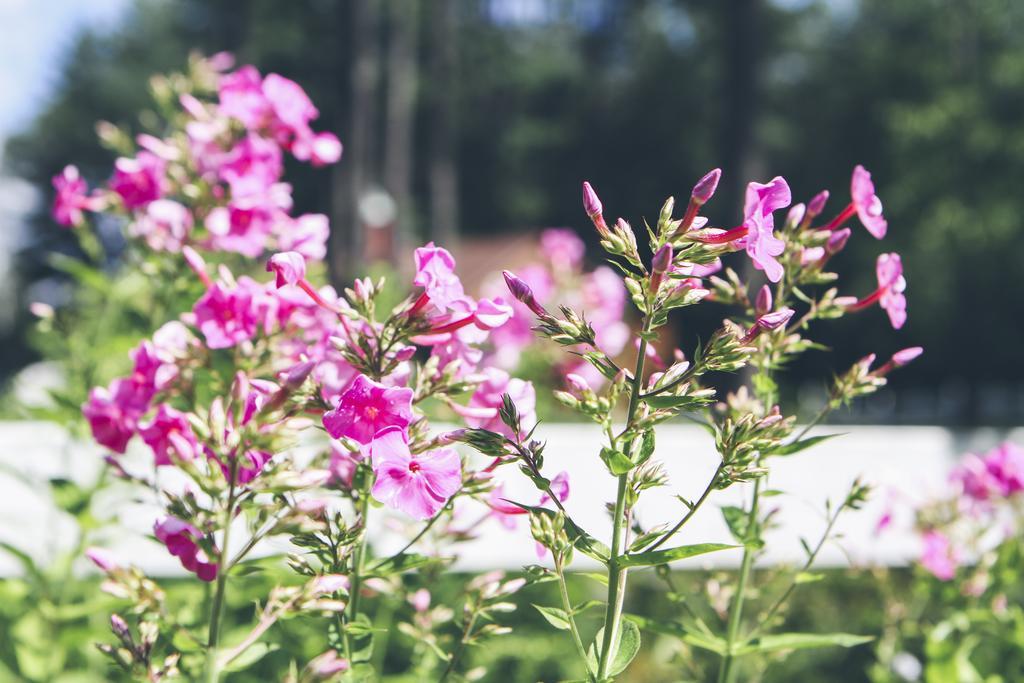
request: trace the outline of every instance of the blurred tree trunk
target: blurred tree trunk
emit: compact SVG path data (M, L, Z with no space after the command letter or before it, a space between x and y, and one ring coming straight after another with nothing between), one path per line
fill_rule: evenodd
M756 176L761 169L756 156L754 134L758 111L759 84L758 63L761 48L759 35L761 0L726 0L719 5L724 37L722 44L725 77L721 84L721 97L725 107L719 147L722 151L722 166L724 170L720 201L723 206L741 206L745 183Z
M430 204L430 235L434 241L447 245L453 244L458 234L458 180L455 160L456 62L456 45L455 6L451 0L435 0L429 3L431 48L430 53L430 124L429 137L430 151L429 178Z
M389 43L388 47L385 144L383 178L385 186L397 205L397 216L392 244L392 262L402 266L408 261L404 256L416 239L415 212L411 188L413 160L413 142L417 85L417 50L419 3L402 0L388 0Z
M351 76L345 125L341 126L345 151L342 161L334 167L332 181L333 187L329 267L332 282L337 285L348 282L362 270L365 236L359 215L359 199L366 191L374 175L373 163L379 75L379 43L378 38L379 0L354 0L347 3Z

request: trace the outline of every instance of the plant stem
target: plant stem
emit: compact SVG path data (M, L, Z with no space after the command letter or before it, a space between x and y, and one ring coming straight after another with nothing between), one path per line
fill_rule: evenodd
M832 530L841 512L845 509L847 500L843 501L829 519L823 534L816 546L809 554L807 560L791 582L785 592L779 597L753 630L749 633L748 638L753 638L767 625L775 614L786 602L797 586L797 578L801 574L810 570L822 548L829 538Z
M697 511L709 496L717 483L720 473L724 466L724 461L721 461L714 474L703 492L677 524L670 529L660 538L653 544L644 549L646 551L653 551L665 543L681 529Z
M433 516L415 536L398 551L392 555L381 560L372 567L369 571L374 571L403 554L415 545L425 535L447 510L447 505Z
M479 612L474 609L463 631L462 635L453 652L446 667L437 683L444 683L454 670L458 660L465 648L477 620Z
M731 606L726 639L726 653L720 665L717 679L719 683L730 683L733 679L733 656L732 651L739 633L746 588L753 562L754 550L748 542L745 544L737 590ZM758 478L755 482L747 524L747 535L749 536L757 521L758 502L762 478Z
M211 608L207 649L206 677L207 683L216 683L219 678L219 671L216 652L219 641L220 627L223 612L226 587L226 559L228 555L230 531L236 495L235 483L238 465L236 457L231 457L228 481L229 486L227 503L225 509L225 518L221 549L218 555L216 587Z
M564 572L563 559L560 555L553 553L556 573L558 577L560 592L563 605L569 624L571 633L579 655L586 669L588 680L592 680L593 674L587 659L586 650L584 646L575 621L572 604L569 596Z
M352 556L351 585L350 599L348 607L348 623L354 622L359 613L359 608L362 579L362 567L366 538L366 529L369 506L369 492L364 488L361 492L358 508L362 527L359 538L354 548ZM346 629L343 636L346 652L351 652L350 639Z
M619 476L613 522L610 557L608 563L608 593L604 623L604 631L597 675L598 680L604 680L608 674L608 669L612 660L610 651L617 638L622 613L622 609L628 569L620 567L618 558L622 550L626 528L625 521L625 504L629 475L625 473ZM631 428L639 403L642 379L646 357L647 343L642 334L639 347L626 419L626 429ZM632 449L632 439L625 447L627 457ZM648 330L648 324L645 319L643 330L645 334Z

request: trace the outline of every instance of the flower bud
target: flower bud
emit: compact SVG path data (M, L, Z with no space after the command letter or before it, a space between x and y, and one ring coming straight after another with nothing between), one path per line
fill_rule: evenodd
M583 198L583 205L588 216L594 221L603 214L603 207L601 202L593 188L589 182L584 181L582 186Z
M674 208L675 197L669 196L664 203L659 216L659 225L665 224L671 221Z
M823 190L816 195L808 202L805 217L808 221L812 220L823 211L829 196L829 190Z
M766 315L772 310L773 300L771 289L766 283L758 292L755 304L755 310L758 316L762 316Z
M584 377L574 373L568 373L565 377L566 382L577 398L578 397L582 397L593 391Z
M431 600L431 594L427 589L421 588L410 596L409 601L415 611L421 613L427 611L429 608Z
M330 679L337 674L348 670L350 667L349 661L338 656L337 652L332 649L327 651L313 659L307 666L308 671L317 679L324 680Z
M826 253L830 256L834 255L841 251L845 246L852 232L850 228L843 228L832 232L826 243L825 248Z
M182 247L182 254L189 268L193 270L206 287L212 286L212 281L207 272L205 260L191 247L186 245Z
M807 209L803 203L799 203L792 206L787 215L785 223L785 228L789 230L793 229L800 224L804 217Z
M507 270L503 272L503 277L512 296L528 307L534 314L541 317L548 316L548 313L544 307L537 302L531 288L527 283L512 273Z
M923 354L923 347L910 347L896 352L890 361L897 367L901 367L906 365L914 360L918 357Z
M793 309L786 307L774 312L765 314L760 316L757 321L757 325L765 330L774 330L785 325L791 319L795 312Z
M106 549L95 547L90 547L85 550L86 557L101 570L108 573L117 570L119 566L110 553Z
M275 253L268 261L266 265L266 271L275 273L276 279L276 287L280 288L287 284L295 285L305 278L306 272L305 258L299 253L294 251Z
M673 258L673 249L670 243L666 243L656 251L652 259L651 268L650 289L652 293L656 294L660 286L665 274L671 266Z
M715 168L700 179L693 189L691 195L691 201L698 206L705 204L715 192L721 176L721 169Z
M118 638L124 641L129 641L131 637L128 625L122 617L117 614L111 614L110 621L112 631Z

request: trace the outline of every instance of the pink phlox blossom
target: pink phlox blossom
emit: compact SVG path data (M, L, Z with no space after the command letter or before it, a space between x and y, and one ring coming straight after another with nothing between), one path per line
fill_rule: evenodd
M193 218L189 209L177 201L166 199L158 199L148 204L145 209L129 226L129 234L143 238L149 247L155 251L179 252L188 239L193 227Z
M371 493L375 499L416 519L428 519L434 516L460 488L462 483L461 462L455 449L444 448L413 454L409 450L407 437L403 428L394 425L380 431L363 448L364 456L369 458L375 474L375 481Z
M204 538L202 534L194 525L175 517L165 516L156 521L154 528L154 534L159 541L165 545L172 556L178 557L183 567L187 570L197 575L199 579L208 582L215 580L217 575L217 565L197 543Z
M875 187L871 178L871 174L861 165L857 165L853 172L851 180L851 195L856 212L863 225L877 240L885 237L887 230L887 222L882 213L882 202L875 193Z
M585 252L585 244L573 230L566 228L549 228L542 232L540 238L541 253L550 261L554 274L565 274L577 271L581 268Z
M231 190L232 197L237 198L250 195L266 193L280 178L283 172L283 158L279 146L272 141L250 133L233 147L222 161L219 170L220 178L228 184Z
M114 173L109 184L111 189L119 195L127 209L134 210L162 197L165 190L166 181L165 176L166 162L155 154L147 151L140 151L135 158L122 157L115 160Z
M311 261L322 261L326 255L326 245L330 230L328 217L323 214L305 214L288 221L283 219L275 222L277 245L281 250L298 252Z
M363 444L369 443L380 430L389 427L396 427L403 430L411 424L414 418L412 407L413 390L405 387L388 387L372 380L360 374L341 395L337 407L323 415L324 427L333 438L346 437Z
M480 383L466 406L456 406L455 410L463 416L468 426L485 429L503 434L510 438L516 438L524 435L514 435L509 427L501 421L498 410L502 405L502 394L509 394L519 413L524 433L529 431L536 422L535 408L536 404L535 390L531 383L517 378L512 378L507 372L494 368L485 368L482 373L484 380Z
M923 549L920 561L922 565L937 578L943 581L948 581L954 578L957 569L960 563L960 557L958 552L953 546L946 535L933 529L926 531L922 538Z
M747 228L747 235L743 238L742 243L756 268L764 270L770 282L778 282L782 278L783 268L776 258L784 251L785 243L774 235L774 221L773 212L786 207L791 203L791 191L786 181L778 175L766 184L752 182L748 184L745 197L743 226Z
M186 461L195 459L201 450L186 415L166 404L162 403L158 407L154 416L147 422L140 426L139 433L143 441L153 450L156 465L161 466L174 464L174 455L177 459Z
M904 293L906 286L901 260L899 255L895 253L879 254L876 265L876 272L880 293L879 304L887 313L894 329L899 329L905 324L907 317L907 303Z
M193 310L196 325L205 338L206 344L211 349L228 348L253 338L256 334L259 322L258 313L254 308L253 295L251 288L237 284L233 285L218 281L213 284L194 305Z
M83 210L94 211L101 210L105 203L102 197L88 197L88 188L85 180L81 178L79 171L74 165L68 165L58 174L53 177L52 182L53 186L56 191L52 208L52 214L54 218L60 225L68 227L81 225L84 220Z

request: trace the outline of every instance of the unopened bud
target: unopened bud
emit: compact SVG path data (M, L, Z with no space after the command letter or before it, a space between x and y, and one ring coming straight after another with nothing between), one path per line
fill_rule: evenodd
M526 282L512 273L506 270L503 274L506 284L512 296L528 307L534 314L541 317L548 316L548 313L544 307L537 302L532 290Z
M703 205L709 200L716 190L721 176L721 169L715 168L700 179L693 189L691 195L691 201L699 206Z
M832 232L827 241L825 247L826 253L830 256L834 255L841 251L845 246L852 232L850 228L843 228Z
M755 310L758 316L762 316L766 315L772 310L773 300L771 289L766 283L758 292L755 304Z
M593 221L602 216L603 210L602 204L598 196L589 182L584 181L582 186L583 198L583 203L586 213Z
M823 190L814 196L808 203L805 217L807 221L812 220L823 211L829 196L829 190Z
M765 314L760 316L757 321L757 325L766 330L774 330L786 324L791 319L795 312L793 309L786 307L774 312Z
M792 206L787 215L785 226L786 229L794 229L803 220L806 210L804 203L799 203Z
M124 641L129 641L131 637L128 625L120 615L116 614L112 614L110 618L110 623L112 631L118 638Z
M652 293L656 294L660 286L665 274L671 266L673 258L673 249L670 243L666 243L653 255L651 266L651 271L650 288Z

